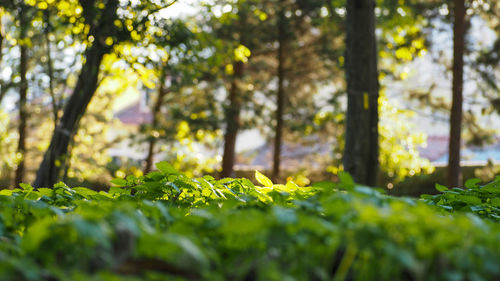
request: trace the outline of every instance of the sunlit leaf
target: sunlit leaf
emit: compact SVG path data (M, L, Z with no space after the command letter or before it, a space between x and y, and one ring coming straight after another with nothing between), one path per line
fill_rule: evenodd
M112 183L118 186L127 186L127 184L128 184L126 180L121 178L115 178L111 180L111 184Z
M255 177L257 181L261 184L266 187L271 187L273 186L273 182L267 177L258 171L256 169L255 173Z
M179 172L169 163L165 161L160 162L156 163L156 166L158 169L159 170L165 174L178 174Z
M438 191L443 192L448 190L449 189L445 186L437 183L435 185L435 189Z

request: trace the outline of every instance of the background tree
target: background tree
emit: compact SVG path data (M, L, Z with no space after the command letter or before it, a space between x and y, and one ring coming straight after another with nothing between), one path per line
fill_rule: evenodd
M255 53L262 49L267 41L265 30L267 16L261 9L264 2L259 0L245 1L217 1L208 7L208 17L205 21L206 28L211 31L214 45L214 62L223 74L221 78L225 85L227 96L224 106L225 115L224 120L224 136L221 177L233 176L236 153L235 149L238 132L245 124L241 117L242 111L250 106L251 94L255 91L251 79L253 73L248 73L252 68L252 61Z
M5 63L4 58L4 48L9 45L6 39L6 25L5 18L8 13L11 7L11 3L6 3L0 2L0 65ZM0 78L0 105L9 89L13 87L14 85L13 79L5 80L4 78Z
M346 117L345 149L343 161L345 170L351 174L357 183L375 186L377 181L379 163L378 104L379 91L377 64L377 58L375 28L375 16L374 12L375 2L371 0L356 0L347 2L346 33L346 48L345 63L348 103Z
M248 48L246 47L249 28L248 17L249 9L243 1L239 1L240 4L237 8L237 17L235 21L235 33L234 35L239 44L239 49L234 49L238 52L243 52L243 56L235 56L231 66L231 70L232 76L230 86L228 99L229 103L225 111L226 127L224 137L224 147L223 152L221 177L234 177L234 167L236 154L236 150L235 152L237 135L241 125L240 122L240 113L242 104L242 81L245 70L245 64L250 53L246 54Z
M19 137L17 150L21 158L17 165L14 186L19 186L19 184L23 182L25 170L26 142L28 112L27 103L28 81L27 82L28 62L28 49L31 42L27 35L28 29L31 22L29 21L30 15L29 7L23 3L18 3L18 18L20 26L19 44L20 54L19 74L20 76L19 99L19 122L18 133Z
M448 185L454 187L459 186L461 181L460 160L461 135L462 127L462 114L463 92L463 79L465 38L465 5L464 0L455 0L454 5L453 43L453 76L452 91L453 95L450 119L449 159L448 164Z
M2 63L3 59L3 49L5 36L4 33L4 26L3 21L4 13L4 9L0 7L0 64ZM0 103L1 103L3 98L5 95L6 91L4 91L4 85L3 78L2 81L0 83Z
M110 0L103 2L95 0L81 0L78 6L74 8L75 14L73 18L81 13L79 22L89 29L83 31L89 44L85 52L85 57L79 77L72 94L67 103L59 123L55 129L51 142L38 171L34 185L38 187L43 186L51 186L61 177L61 163L66 161L69 144L88 105L98 86L99 70L103 57L111 51L114 45L131 40L141 40L139 33L145 32L152 15L167 6L166 4L158 5L149 1L141 3L120 2L116 0ZM124 17L129 14L133 19Z
M280 1L278 4L278 17L277 21L278 37L278 48L277 52L278 62L277 72L278 82L276 101L276 123L274 140L273 159L273 163L272 180L276 182L279 176L281 157L280 159L281 152L283 128L283 115L285 103L285 68L284 68L287 45L287 41L290 39L287 33L288 28L287 20L285 16L285 5L288 4L284 1Z
M81 1L81 7L77 7L83 10L83 20L89 27L89 46L85 52L85 61L72 95L65 106L63 115L58 125L55 129L50 145L46 152L43 160L38 171L34 185L38 187L47 186L51 186L60 178L62 163L66 161L68 148L71 140L77 129L79 122L98 86L98 81L99 69L104 55L110 51L113 43L112 35L116 32L115 21L117 18L116 12L118 8L118 1L111 0L104 4L103 8L96 7L95 1ZM111 41L106 42L109 36Z
M144 65L151 65L153 73L156 73L156 82L157 94L153 104L151 102L151 110L152 120L145 130L148 135L148 146L144 169L145 174L152 170L157 140L163 135L159 133L165 130L161 124L162 114L162 108L165 104L168 94L172 92L171 86L178 84L177 80L182 80L184 85L189 81L192 85L192 81L196 79L196 74L193 73L193 62L189 60L195 55L189 55L186 51L188 48L190 54L195 54L197 50L192 42L194 35L188 27L182 22L178 20L173 22L165 19L157 22L156 27L156 31L152 33L151 45L155 48L148 50L150 54ZM203 70L200 66L197 72L202 74ZM152 54L161 54L159 56Z
M104 131L110 128L115 102L126 104L117 95L125 91L142 92L157 104L150 104L154 119L132 133L131 143L146 154L129 162L138 171L143 168L148 172L153 166L155 157L165 159L194 173L207 172L220 160L226 165L232 158L231 171L236 157L239 164L250 160L249 153L236 155L235 146L238 134L226 134L237 115L237 132L258 129L265 140L265 166L270 163L274 179L278 178L283 161L290 159L279 150L309 150L307 157L319 170L331 163L330 172L343 169L340 163L345 146L343 135L348 122L345 117L346 82L343 77L343 64L355 61L352 48L345 52L346 2L338 0L326 1L308 0L238 1L216 0L204 2L204 8L191 17L180 20L197 38L174 47L169 29L174 21L164 14L161 6L152 1L116 1L115 20L105 30L94 31L104 20L100 15L107 15L106 7L112 0L77 1L18 0L33 12L29 18L29 73L22 80L19 48L25 40L20 38L22 26L17 15L20 5L12 6L13 1L0 0L2 9L3 47L1 82L4 111L10 113L9 136L24 126L17 116L20 106L19 90L24 79L29 86L26 99L29 104L30 120L25 128L30 138L19 160L37 164L49 143L45 135L56 127L60 132L64 111L69 112L69 104L77 95L71 95L76 86L85 89L96 80L96 87L84 115L77 117L64 154L54 161L58 176L84 178L93 176L82 169L107 172L133 171L125 164L112 163L105 150L114 142L107 137L99 136L98 127ZM379 116L380 162L382 174L395 181L424 170L425 163L419 159L416 146L425 143L425 137L396 121L416 119L409 115L437 107L443 116L448 115L450 108L448 100L435 94L431 86L426 89L414 89L414 82L410 78L417 70L414 66L429 52L434 60L427 64L440 63L445 74L451 74L451 53L443 49L452 47L438 41L442 35L450 36L453 17L446 3L434 0L404 2L391 0L378 2L374 12L377 21L380 89L379 107L392 111ZM475 144L495 140L493 128L482 128L479 124L494 112L498 89L495 82L498 72L498 43L484 45L472 36L465 49L463 135L466 142ZM475 2L466 7L471 20L466 22L466 28L477 28L478 23L491 34L498 30L498 5ZM12 143L5 137L4 167L15 170L8 165ZM98 60L85 58L89 51L98 49L105 53L96 67ZM89 83L82 86L82 69L90 72L98 70ZM325 145L330 146L334 153L318 161L318 154L311 151L320 148L321 154L326 155ZM35 165L25 165L25 179L31 180ZM346 77L364 77L364 72L346 72ZM472 79L477 79L475 94L468 90ZM224 148L228 157L220 157L214 150ZM365 88L358 103L365 109ZM161 77L165 78L165 90L160 96ZM292 159L287 168L300 171ZM165 61L169 62L167 74L161 74ZM110 81L128 86L115 88ZM71 127L69 114L65 122L67 128ZM207 155L210 161L197 161ZM301 161L302 168L309 168L305 161ZM92 146L100 151L88 153ZM440 85L440 94L448 87ZM370 109L370 93L366 92ZM96 100L100 105L91 106Z
M330 75L335 71L325 72L327 64L320 59L322 50L321 42L331 34L331 30L320 30L322 22L320 15L320 9L324 7L322 2L313 0L294 2L280 1L275 4L276 8L274 15L277 27L277 51L277 70L275 75L277 80L276 102L274 138L272 179L276 181L279 177L281 162L281 150L283 143L283 136L285 131L292 132L292 124L312 122L313 116L298 116L290 119L291 115L305 107L312 112L317 110L313 104L313 96L310 92L315 90ZM301 120L295 123L291 120Z
M138 56L129 51L122 55L123 61L132 68L136 68L141 78L138 88L142 103L150 107L151 122L142 124L137 132L133 132L129 137L131 141L130 145L140 151L146 151L142 167L137 163L133 163L145 172L152 169L156 160L168 161L174 166L180 169L189 169L189 173L197 175L201 172L213 172L215 157L207 155L197 161L192 156L184 157L186 151L209 150L216 148L218 143L214 141L214 135L219 134L218 123L221 118L214 93L219 85L216 80L218 70L210 39L210 34L202 30L192 18L181 20L163 19L157 22L154 28L150 28L151 36L150 44L146 46L133 46ZM128 170L125 158L124 163L113 167L119 174Z

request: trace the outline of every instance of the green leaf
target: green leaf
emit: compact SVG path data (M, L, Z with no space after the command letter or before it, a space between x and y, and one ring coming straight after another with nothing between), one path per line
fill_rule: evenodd
M457 198L458 199L465 203L466 203L469 205L477 205L482 203L481 199L475 196L469 195L458 195Z
M345 172L340 172L338 173L339 183L339 187L347 190L351 190L354 188L355 184L355 183L352 177L349 173Z
M127 181L124 179L119 178L115 178L111 180L111 184L112 183L118 186L127 186Z
M53 190L49 188L38 188L37 190L41 196L46 196L48 197L52 196L53 192Z
M42 241L49 237L50 237L50 226L56 221L56 217L45 217L38 220L34 223L28 228L22 241L22 247L28 251L32 251L38 248Z
M481 206L472 206L470 207L471 211L475 212L484 211L484 208Z
M494 199L493 197L490 201L490 205L494 206L495 207L500 207L500 198L496 197Z
M201 250L196 244L186 237L185 237L178 235L172 234L168 234L168 240L172 241L174 243L182 249L184 253L188 254L190 257L197 261L199 266L206 266L209 262L207 258Z
M474 189L479 187L478 183L482 182L481 181L480 179L476 178L471 178L473 179L468 179L465 183L465 187L470 189Z
M33 191L34 188L30 185L32 184L20 183L19 186L25 191Z
M267 177L258 171L256 169L255 173L255 177L257 181L261 184L266 187L271 187L273 186L273 182Z
M72 188L76 193L86 198L89 198L89 196L95 195L99 193L95 191L88 188L82 187L74 187L76 188Z
M54 189L60 188L58 189L65 189L70 188L63 182L59 182L55 184L54 183L54 187L53 185Z
M158 171L154 171L149 173L145 176L145 180L146 179L154 181L161 181L165 176L162 172Z
M175 183L171 182L172 183L168 183L168 186L170 186L175 189L177 193L180 193L181 192L180 189Z
M436 183L435 185L435 189L438 191L443 192L448 191L448 188L446 186Z
M420 197L421 199L426 200L431 200L433 199L433 195L426 194L422 194Z
M138 179L137 178L137 177L133 175L128 175L126 178L127 183L128 181L128 185L134 185L136 184Z
M104 191L101 191L97 194L102 196L100 197L104 199L105 198L113 199L112 198L114 197L112 195Z
M7 189L2 189L4 190L0 190L0 195L2 195L11 196L13 192L13 190Z
M129 189L125 189L118 187L110 187L109 191L107 192L110 194L130 194L131 190Z
M165 174L169 175L170 174L179 174L179 172L169 163L165 161L163 161L156 163L156 168Z
M481 188L480 189L481 192L499 193L500 193L500 185L495 181L492 182L486 185Z
M294 182L290 180L286 183L286 187L289 192L295 191L301 188Z
M320 188L326 190L333 190L336 186L337 185L333 182L329 181L321 181L317 182L314 182L311 186Z
M274 216L275 216L277 221L281 224L291 224L296 223L298 219L296 214L294 210L292 209L282 207L278 206L274 206L273 209Z

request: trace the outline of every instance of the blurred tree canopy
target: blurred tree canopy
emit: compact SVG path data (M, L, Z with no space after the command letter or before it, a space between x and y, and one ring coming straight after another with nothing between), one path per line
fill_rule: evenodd
M361 162L368 164L365 170L378 176L376 165L394 183L406 177L434 171L431 163L419 155L419 148L426 145L426 134L413 125L422 111L435 116L448 115L451 97L438 93L434 80L424 87L410 81L419 74L418 63L439 65L444 78L451 73L451 57L449 42L454 14L452 1L420 0L389 0L363 1L373 15L373 45L368 46L364 35L355 49L349 43L349 31L358 21L349 21L348 2L341 0L227 0L193 1L192 11L183 16L170 16L178 11L176 1L94 0L0 0L0 104L0 153L1 175L15 184L33 180L36 187L51 186L60 179L97 180L130 172L137 174L151 171L156 161L167 160L175 167L193 174L212 173L224 177L233 176L239 164L249 163L261 153L274 179L284 181L292 148L309 149L292 168L296 170L316 169L336 174L344 169L353 172L345 163L359 167ZM481 43L475 36L465 36L464 84L474 81L474 89L465 93L462 132L467 143L478 145L495 142L496 130L484 122L500 111L498 94L499 26L500 4L474 0L466 5L466 33L479 24L492 36L492 43ZM368 132L379 131L371 137L372 148L367 154L370 161L361 160L357 143L366 140L361 119L366 104L364 93L368 93L368 108L372 109ZM257 132L258 140L244 140L248 143L264 142L263 146L241 154L237 149L238 136L249 131ZM120 111L138 101L141 105L133 127L116 119ZM365 80L349 80L367 70L366 59L374 61L369 90ZM357 111L348 112L352 90L360 91ZM118 146L135 157L111 156ZM353 69L351 63L369 48L371 52ZM354 171L354 180L372 185L381 184L374 179L360 180Z

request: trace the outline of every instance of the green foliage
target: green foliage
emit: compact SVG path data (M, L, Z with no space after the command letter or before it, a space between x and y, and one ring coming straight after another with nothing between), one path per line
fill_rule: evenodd
M475 215L457 214L445 217L433 207L419 201L387 196L374 189L354 185L348 174L343 174L341 183L323 183L303 189L290 182L286 185L273 184L262 174L256 173L264 187L256 186L246 179L187 178L167 163L159 163L157 171L144 176L112 180L114 185L106 192L80 188L71 188L59 182L52 189L42 188L35 190L29 185L22 185L20 189L0 191L0 280L268 280L494 280L500 277L499 261L500 225L479 219ZM498 182L478 189L498 190ZM468 182L469 187L477 189L475 182Z
M423 133L415 130L415 125L410 121L415 113L407 110L398 109L398 104L391 104L385 96L381 96L379 100L380 121L379 125L380 143L380 163L382 171L386 173L393 181L398 182L409 176L422 173L427 174L432 173L435 169L428 159L422 158L419 153L418 148L426 145L427 136Z
M9 121L10 119L7 113L0 109L0 176L5 176L4 174L7 169L14 167L17 163L18 157L15 151L15 137L13 132L9 131Z
M471 212L481 217L490 219L497 222L500 222L500 177L496 177L494 181L482 186L478 185L482 180L475 178L467 180L465 184L465 188L455 188L449 189L442 185L436 184L436 189L442 193L435 195L422 195L422 199L429 204L438 206L446 211L453 212Z

